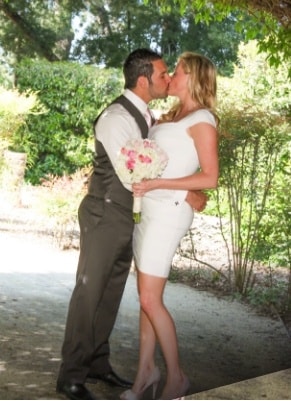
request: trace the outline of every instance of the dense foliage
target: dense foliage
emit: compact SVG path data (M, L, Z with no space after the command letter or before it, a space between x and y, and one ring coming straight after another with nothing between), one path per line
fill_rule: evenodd
M247 40L255 39L259 39L258 46L260 51L267 52L268 60L271 65L278 66L282 61L289 62L291 57L291 5L290 0L212 0L212 1L206 0L145 0L147 3L158 4L169 11L179 6L182 16L189 7L195 11L195 21L206 21L210 23L215 20L222 20L225 16L237 11L244 12L253 17L249 21L243 20L238 16L236 19L236 26L239 32L245 31ZM291 69L289 69L289 77L290 79Z
M124 2L116 1L108 2L108 8L101 13L99 5L90 5L90 24L87 23L88 13L84 14L85 23L83 37L78 40L72 52L72 58L88 63L102 63L107 66L118 66L123 62L125 54L139 47L151 47L161 52L170 68L174 66L178 54L185 50L201 52L211 58L217 65L221 74L230 75L232 71L232 65L235 61L239 42L245 40L245 33L236 31L235 26L236 14L224 17L222 21L213 21L210 25L202 21L194 23L195 13L191 8L187 8L182 16L178 8L173 8L170 12L164 11L158 7L143 4L134 0L127 0L128 6L124 8ZM245 14L238 17L245 21L249 19Z
M261 49L268 51L270 61L277 64L290 56L290 2L281 0L271 2L216 0L143 0L102 0L98 1L88 0L28 0L0 0L0 17L1 29L0 33L1 47L4 51L2 57L9 65L13 65L26 57L35 58L44 58L50 61L78 60L79 62L93 64L102 64L108 67L119 67L127 53L138 47L150 47L162 51L167 62L172 65L178 54L185 50L199 51L209 56L219 67L221 73L228 76L232 71L231 64L236 61L236 51L239 42L257 38L260 42Z
M3 165L3 157L5 150L9 149L15 151L20 150L19 145L15 140L15 134L20 127L24 127L27 119L29 115L39 115L46 112L45 108L41 104L36 93L34 93L29 89L21 94L16 89L8 90L3 87L0 87L0 164ZM29 157L28 159L28 165L30 162Z
M245 295L254 284L253 268L256 261L263 261L265 264L287 266L291 265L290 253L291 211L289 207L289 191L291 180L290 92L288 88L288 63L283 63L279 69L270 68L264 54L258 55L255 43L240 47L239 63L231 80L226 78L220 80L220 97L221 131L220 152L221 172L220 183L217 193L217 205L220 216L227 216L230 220L230 230L222 226L229 248L230 280L234 279L233 286Z
M111 101L122 90L121 72L113 69L103 69L63 62L55 63L40 61L25 60L16 67L16 78L17 86L22 92L30 88L38 93L38 97L47 110L45 114L28 117L25 127L18 130L14 136L14 142L21 146L23 151L27 152L31 163L26 172L26 178L33 183L38 183L41 178L49 174L58 175L73 173L79 168L91 162L93 136L92 123L103 107Z

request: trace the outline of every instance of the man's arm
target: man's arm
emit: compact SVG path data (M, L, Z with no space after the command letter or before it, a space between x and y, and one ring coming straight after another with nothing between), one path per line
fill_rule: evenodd
M199 190L191 190L193 191L188 191L186 198L186 200L194 210L200 212L204 210L206 206L208 198L206 194L203 191Z

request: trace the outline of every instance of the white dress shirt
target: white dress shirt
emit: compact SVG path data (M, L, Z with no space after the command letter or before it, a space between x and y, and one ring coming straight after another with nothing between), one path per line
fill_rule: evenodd
M103 145L114 167L118 154L121 149L129 139L141 138L141 132L133 116L120 104L112 104L103 112L99 119L95 128L95 133L96 137ZM148 105L144 101L130 90L126 89L123 94L127 98L134 104L143 115L146 113Z

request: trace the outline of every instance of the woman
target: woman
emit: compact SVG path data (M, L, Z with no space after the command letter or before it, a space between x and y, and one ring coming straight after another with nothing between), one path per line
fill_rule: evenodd
M190 383L182 369L179 361L177 337L174 321L163 303L163 294L173 257L180 241L191 226L193 219L193 210L185 200L188 190L211 189L217 186L219 169L218 165L217 134L217 119L214 111L216 98L216 70L211 61L202 55L186 52L180 56L169 86L168 95L177 97L179 101L150 131L150 136L168 154L169 162L161 178L144 181L133 186L135 196L143 196L142 211L142 222L135 227L133 243L137 275L140 304L140 350L138 370L133 387L121 394L121 399L139 399L148 387L153 386L153 398L160 378L160 372L154 361L156 341L159 342L166 363L167 373L165 385L160 399L173 399L184 396L189 389Z

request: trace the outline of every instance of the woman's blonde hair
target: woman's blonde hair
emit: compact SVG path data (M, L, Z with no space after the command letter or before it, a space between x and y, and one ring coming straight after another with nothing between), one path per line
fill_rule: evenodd
M183 52L178 59L178 64L180 62L185 73L189 74L188 87L192 99L196 101L200 108L207 109L212 112L217 119L216 112L215 114L217 85L216 80L216 68L212 61L206 57L197 53L189 52ZM181 107L180 102L178 102L165 114L161 116L161 122L170 121L177 115Z

